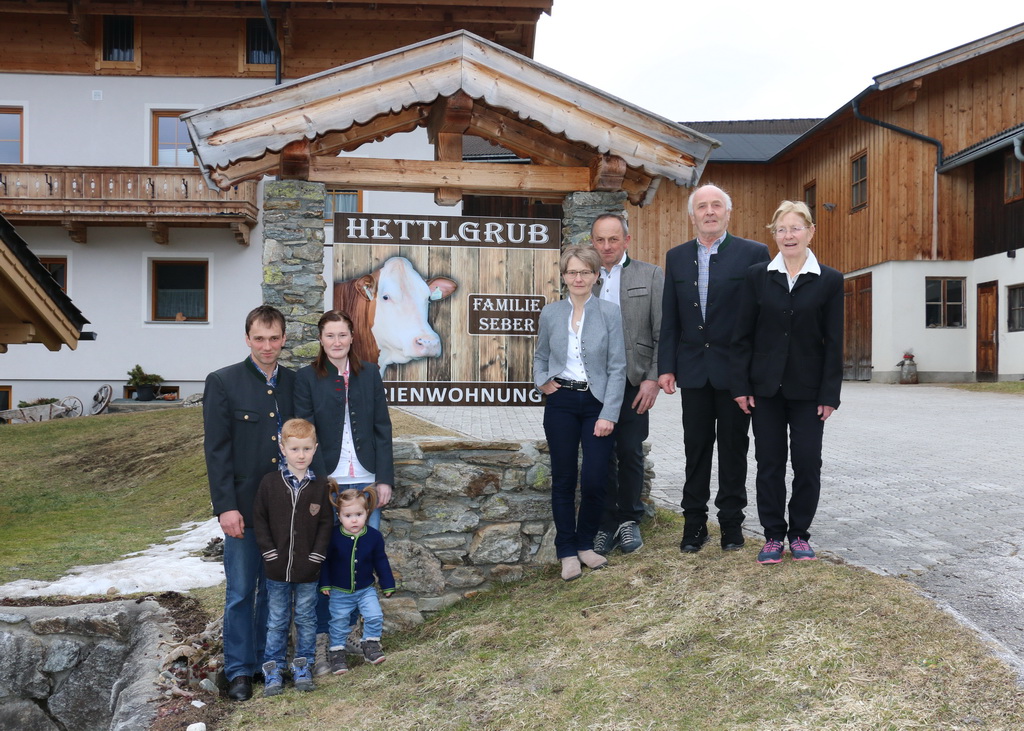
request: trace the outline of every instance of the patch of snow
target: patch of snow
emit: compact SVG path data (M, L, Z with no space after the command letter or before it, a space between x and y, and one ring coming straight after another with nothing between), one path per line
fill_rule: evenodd
M224 581L223 563L218 561L204 561L197 555L214 537L224 537L216 517L202 523L191 522L183 524L178 530L184 531L142 551L128 554L122 559L109 564L73 567L67 576L52 582L23 579L0 585L0 598L60 595L79 596L106 594L111 587L121 594L145 592L184 591L216 585Z

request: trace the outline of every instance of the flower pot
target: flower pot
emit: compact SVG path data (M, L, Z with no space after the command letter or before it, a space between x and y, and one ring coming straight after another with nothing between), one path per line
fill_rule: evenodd
M154 401L156 394L156 386L152 384L145 384L143 385L139 385L135 387L138 402L139 401Z

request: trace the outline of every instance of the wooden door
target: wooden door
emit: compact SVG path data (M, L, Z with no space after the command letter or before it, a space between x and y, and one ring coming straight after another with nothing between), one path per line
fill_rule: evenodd
M869 273L844 280L844 379L866 381L872 380L872 274Z
M998 282L994 281L978 284L977 311L977 353L976 376L978 381L996 381L998 373Z

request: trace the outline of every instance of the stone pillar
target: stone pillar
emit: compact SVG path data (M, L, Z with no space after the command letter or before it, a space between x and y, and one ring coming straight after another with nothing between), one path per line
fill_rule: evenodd
M286 344L280 359L284 365L294 368L308 364L318 351L317 323L324 311L324 226L325 186L321 183L293 180L267 181L264 186L263 225L263 302L281 309L286 319Z
M563 202L562 248L572 245L589 243L592 222L598 215L609 213L627 217L625 207L627 195L624 191L617 192L577 192L567 195Z

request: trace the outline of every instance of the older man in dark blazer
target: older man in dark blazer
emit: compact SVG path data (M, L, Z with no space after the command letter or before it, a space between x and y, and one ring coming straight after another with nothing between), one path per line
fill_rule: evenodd
M715 185L703 185L690 195L687 208L698 238L672 248L667 255L659 356L659 385L668 394L680 387L686 464L682 503L685 524L680 549L685 553L697 553L708 540L707 519L714 446L717 438L719 486L716 498L723 550L737 550L743 546L742 524L747 503L746 484L749 418L737 406L730 391L730 346L740 292L747 268L770 259L767 245L728 234L727 230L733 205L728 194Z
M267 617L266 590L262 558L255 540L253 510L255 496L263 475L278 469L281 457L278 440L281 423L293 417L294 373L277 362L285 340L285 319L275 307L260 306L249 313L246 320L246 343L251 352L244 361L210 373L206 380L203 405L205 430L204 447L212 505L225 535L224 556L226 591L223 627L224 671L229 684L228 695L234 700L248 700L252 693L252 677L263 662Z
M604 214L596 217L591 230L591 242L601 258L601 276L594 288L594 295L619 305L622 320L627 366L625 391L614 436L615 448L610 468L604 516L595 540L595 552L605 555L618 546L623 553L630 553L644 546L639 525L645 513L641 498L644 473L643 443L649 435L649 413L660 391L658 384L658 344L660 336L664 273L660 267L630 258L627 250L631 240L626 219L616 214Z

